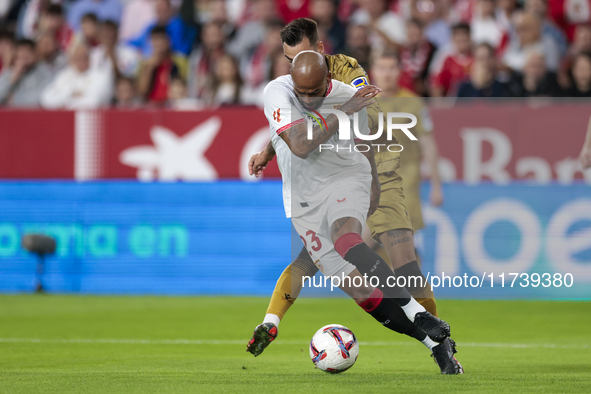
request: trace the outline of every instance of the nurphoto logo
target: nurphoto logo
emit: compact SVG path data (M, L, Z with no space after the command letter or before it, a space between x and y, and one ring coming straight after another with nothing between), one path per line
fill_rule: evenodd
M402 131L410 140L417 141L417 138L413 135L409 129L413 128L417 123L417 117L411 113L397 112L388 112L386 115L386 141L394 141L393 130L398 129ZM351 121L349 117L345 112L335 109L327 109L323 108L322 113L327 115L332 114L336 115L339 123L338 140L351 140ZM356 140L371 141L375 141L382 137L384 130L384 114L380 112L378 118L379 120L377 133L370 135L362 133L359 126L359 117L358 112L353 114L353 132ZM368 152L372 145L379 152L382 147L390 152L400 152L404 149L399 143L387 144L361 144L357 143L354 147L354 150L360 152ZM313 132L314 122L322 127L324 121L310 113L307 119L307 136L308 140L313 140ZM319 144L319 151L333 149L337 150L350 149L338 145L328 144ZM398 122L402 119L409 119L411 122L403 123L394 123L394 118Z

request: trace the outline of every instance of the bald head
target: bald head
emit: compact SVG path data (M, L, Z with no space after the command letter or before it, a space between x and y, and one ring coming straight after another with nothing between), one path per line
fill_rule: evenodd
M323 55L313 51L303 51L294 57L290 72L293 80L295 93L307 107L316 108L322 104L322 100L317 100L324 97L331 80L331 75L329 71Z
M325 77L328 70L324 56L314 51L302 51L295 56L292 63L291 70L292 78L321 78Z

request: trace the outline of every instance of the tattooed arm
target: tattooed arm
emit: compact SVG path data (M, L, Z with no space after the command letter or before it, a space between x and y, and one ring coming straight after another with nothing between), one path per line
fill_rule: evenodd
M338 131L339 123L337 115L331 114L325 118L321 125L314 126L311 140L307 138L307 124L303 122L293 126L281 133L280 136L286 143L292 152L299 157L305 159L322 144L326 142ZM371 85L363 88L356 92L354 96L346 102L338 107L339 110L350 115L374 103L373 97L379 93L380 89Z
M313 127L312 139L311 140L307 138L307 126L306 122L302 122L284 131L280 136L286 143L294 155L299 157L305 159L322 144L328 141L338 130L339 121L336 115L331 114L324 119L326 126L322 125L317 125Z

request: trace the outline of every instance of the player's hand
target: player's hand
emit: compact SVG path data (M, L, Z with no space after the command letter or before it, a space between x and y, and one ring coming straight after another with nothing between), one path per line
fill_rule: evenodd
M253 174L257 179L261 176L263 171L266 167L270 159L265 155L264 151L262 151L252 155L248 163L249 173L252 177Z
M374 178L372 181L371 191L370 196L370 205L367 217L371 216L377 209L379 205L380 198L381 192L381 186L379 180L378 180Z
M443 192L440 184L435 186L433 184L431 187L430 197L430 201L433 206L437 207L442 205L443 203Z
M587 169L587 168L591 167L591 148L585 145L582 150L580 154L579 159L582 165L583 169Z
M374 97L381 92L381 89L373 85L368 85L359 90L355 93L353 97L343 104L339 106L339 110L344 111L348 116L374 103Z

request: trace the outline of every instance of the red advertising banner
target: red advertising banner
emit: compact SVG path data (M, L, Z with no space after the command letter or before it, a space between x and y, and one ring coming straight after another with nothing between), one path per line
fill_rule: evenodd
M8 179L29 178L74 178L75 137L74 112L66 112L30 111L24 110L14 111L0 110L0 178Z
M443 177L448 180L462 180L471 185L486 180L501 184L507 183L513 180L529 180L539 183L547 183L554 180L564 183L569 183L584 176L577 158L581 150L591 115L591 107L588 102L561 102L530 104L520 101L493 104L479 104L459 105L452 108L438 108L431 111L440 154L443 159L440 167ZM586 172L586 180L591 184L591 172Z
M247 162L251 155L264 147L269 139L268 124L260 108L237 107L197 112L182 112L162 110L139 110L63 111L0 111L0 178L73 178L81 180L107 178L135 178L145 181L199 181L226 178L255 180L247 174ZM584 177L591 184L591 173L583 174L576 159L581 148L591 113L591 107L586 103L558 103L534 105L521 102L481 103L431 109L435 135L441 155L440 170L445 181L464 181L471 184L487 181L502 184L515 180L528 180L538 183L556 181L567 184ZM265 170L264 177L278 178L280 174L275 161Z

